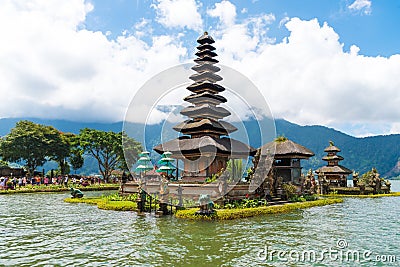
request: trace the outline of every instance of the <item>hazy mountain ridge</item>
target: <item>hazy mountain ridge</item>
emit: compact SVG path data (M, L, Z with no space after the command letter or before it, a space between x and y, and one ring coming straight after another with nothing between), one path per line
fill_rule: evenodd
M321 158L325 155L324 148L328 146L331 139L342 151L339 154L346 158L340 163L351 169L364 173L372 167L376 167L380 171L382 175L391 176L396 176L400 174L400 134L384 135L360 138L357 138L328 127L315 125L311 126L301 126L278 118L275 122L277 134L282 135L312 150L317 155L308 161L303 161L303 165L304 169L313 168L314 170L319 167L326 164ZM42 124L51 125L63 132L79 133L79 130L86 127L107 131L121 131L123 126L123 122L107 123L98 123L94 122L90 123L61 120L31 119L26 119ZM146 139L147 149L151 149L155 145L159 143L163 124L146 126ZM10 118L0 119L0 135L4 136L11 130L20 119ZM132 123L134 124L125 125L129 130L130 134L134 136L138 141L143 141L143 124ZM88 160L80 171L88 174L97 170L93 160ZM257 135L256 123L250 122L245 126L250 136ZM163 135L173 138L174 133L169 124L164 126ZM46 164L44 169L55 168L55 164ZM259 146L259 143L250 144L254 146Z

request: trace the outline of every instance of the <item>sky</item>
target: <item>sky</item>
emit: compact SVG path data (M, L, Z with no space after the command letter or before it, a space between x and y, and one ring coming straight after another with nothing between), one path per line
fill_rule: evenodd
M145 82L162 71L182 63L191 62L194 58L196 40L205 30L215 38L219 62L238 71L250 79L264 95L275 118L283 118L301 125L325 125L358 137L374 135L400 133L400 15L400 1L356 0L250 0L246 1L150 0L68 0L0 0L0 29L2 36L0 43L0 91L3 100L0 106L0 118L27 117L93 122L108 122L121 121L132 98Z

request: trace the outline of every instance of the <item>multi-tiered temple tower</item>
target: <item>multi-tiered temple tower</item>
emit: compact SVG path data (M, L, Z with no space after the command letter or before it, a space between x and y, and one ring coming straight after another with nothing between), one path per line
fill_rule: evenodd
M227 99L219 94L226 89L217 82L222 80L222 77L216 74L221 68L214 65L217 63L213 38L206 32L196 41L199 43L198 50L195 61L196 65L191 68L198 73L188 77L195 82L186 88L192 93L183 99L191 105L181 110L182 115L190 118L172 128L183 135L178 138L155 147L154 150L161 154L165 151L173 152L171 156L184 161L183 179L195 181L202 181L225 168L228 160L236 158L245 158L255 153L255 149L246 144L228 137L229 134L237 130L237 128L223 119L231 114L231 113L219 104L227 102Z
M325 161L327 161L327 166L324 166L315 171L317 174L324 175L329 182L330 186L336 186L347 187L347 176L353 172L347 168L343 166L339 165L339 161L341 161L345 158L336 154L341 151L338 147L337 148L331 140L329 145L324 151L328 154L322 158Z

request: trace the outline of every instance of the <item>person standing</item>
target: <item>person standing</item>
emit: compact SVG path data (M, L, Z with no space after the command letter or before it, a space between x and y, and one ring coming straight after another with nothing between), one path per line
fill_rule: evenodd
M23 179L24 178L20 177L18 179L18 185L20 189L23 184Z
M64 186L67 187L68 185L68 175L65 175L64 182Z
M36 178L36 184L39 185L41 184L41 178L42 177L38 176Z

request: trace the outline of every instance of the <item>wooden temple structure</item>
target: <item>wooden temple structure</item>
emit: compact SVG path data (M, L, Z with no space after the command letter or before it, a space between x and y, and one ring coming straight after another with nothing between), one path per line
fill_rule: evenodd
M347 179L348 175L352 174L353 172L347 168L343 166L339 165L339 161L341 161L345 158L336 154L341 151L338 147L337 148L331 140L330 145L323 150L328 154L322 158L325 161L327 161L327 165L320 168L315 171L318 175L320 177L324 176L328 183L332 187L347 187Z
M284 137L278 137L273 141L266 144L259 148L253 160L252 176L251 179L255 181L257 185L261 185L257 190L260 194L282 196L282 185L288 183L297 186L298 190L301 191L303 183L302 174L301 160L308 159L315 155L311 150Z
M237 140L230 138L229 134L238 130L234 125L222 120L232 114L219 104L228 102L226 98L219 94L226 89L217 83L223 79L217 73L221 69L214 65L219 62L215 57L216 56L213 38L206 32L198 38L197 57L194 61L197 64L191 68L197 72L189 77L193 82L187 89L192 93L183 99L191 105L182 109L180 113L189 118L172 128L182 134L180 137L157 146L153 148L157 153L161 154L167 151L172 152L171 157L183 161L184 165L181 180L188 182L204 182L206 178L218 173L225 169L229 159L242 159L255 154L256 150L248 145Z
M300 160L304 159L308 159L315 155L312 151L307 148L284 137L279 137L271 142L264 145L261 149L261 151L274 151L274 159L271 168L274 179L281 177L283 183L291 183L296 185L300 184L301 171L302 169Z

